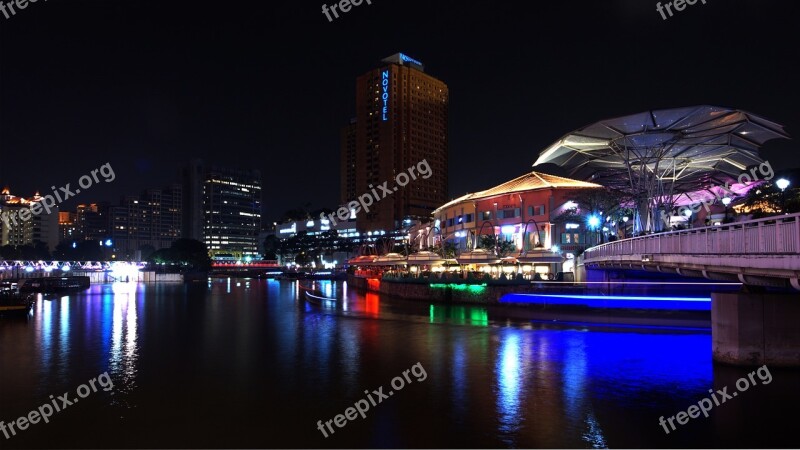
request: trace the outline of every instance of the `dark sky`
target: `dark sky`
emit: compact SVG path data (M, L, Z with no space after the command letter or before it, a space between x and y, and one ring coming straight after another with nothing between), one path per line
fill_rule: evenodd
M652 0L513 1L375 0L357 7L330 24L321 11L322 1L123 1L39 0L9 19L0 15L0 182L22 196L70 182L109 161L118 179L79 194L80 202L110 200L172 182L180 165L195 157L230 166L260 168L264 173L266 219L278 216L287 209L309 202L315 207L336 207L339 189L339 129L354 115L355 77L400 50L425 63L427 72L447 82L450 89L450 197L495 185L527 171L541 150L568 132L598 120L653 109L709 104L743 109L785 125L792 136L800 134L797 1L785 0L706 0L663 21ZM800 166L800 152L794 140L770 144L763 154L776 170Z

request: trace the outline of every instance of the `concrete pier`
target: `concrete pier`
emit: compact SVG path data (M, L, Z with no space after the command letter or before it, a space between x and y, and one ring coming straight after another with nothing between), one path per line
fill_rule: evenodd
M739 293L712 293L712 333L713 359L718 362L744 366L768 365L773 366L800 367L800 294Z

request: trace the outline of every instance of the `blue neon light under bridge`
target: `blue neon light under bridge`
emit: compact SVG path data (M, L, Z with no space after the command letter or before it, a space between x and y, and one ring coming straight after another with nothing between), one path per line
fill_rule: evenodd
M653 297L631 296L574 295L566 294L525 294L513 293L505 295L500 299L500 303L522 303L527 304L554 305L583 306L595 308L630 309L669 310L711 311L711 298L677 297Z

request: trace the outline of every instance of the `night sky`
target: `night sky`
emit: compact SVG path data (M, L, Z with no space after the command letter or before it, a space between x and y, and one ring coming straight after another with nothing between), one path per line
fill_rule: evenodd
M355 78L399 50L425 63L427 72L449 84L450 92L450 197L491 186L526 172L542 149L568 132L599 120L654 109L709 104L743 109L785 125L791 136L800 134L797 1L785 0L706 0L663 21L652 0L539 1L505 2L371 0L330 23L321 12L322 1L120 1L40 0L8 19L0 15L0 182L20 196L72 182L108 161L115 169L117 180L80 193L77 202L116 201L122 196L177 181L177 169L192 157L235 167L262 169L264 177L265 219L271 221L286 210L310 202L313 208L336 207L339 194L339 131L354 116ZM770 143L763 154L776 170L800 166L796 140Z

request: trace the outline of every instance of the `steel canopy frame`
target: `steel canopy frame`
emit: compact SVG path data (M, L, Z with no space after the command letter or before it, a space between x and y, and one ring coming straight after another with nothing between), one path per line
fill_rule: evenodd
M764 162L758 152L766 141L778 138L788 138L783 126L747 112L728 108L705 105L673 109L655 110L601 121L567 134L540 154L533 167L548 163L564 167L571 178L593 182L628 193L636 199L634 225L636 231L657 231L661 230L660 211L671 210L681 196L696 198L698 192L709 191L714 187L736 182L740 174L748 168Z

